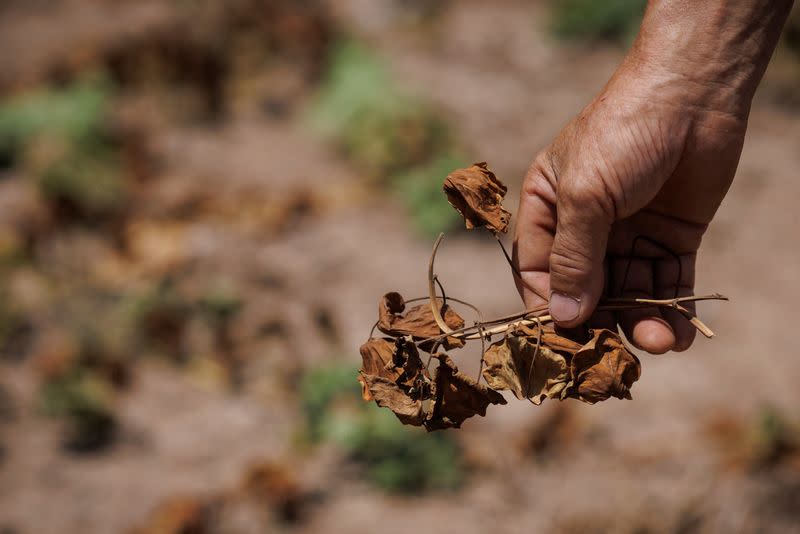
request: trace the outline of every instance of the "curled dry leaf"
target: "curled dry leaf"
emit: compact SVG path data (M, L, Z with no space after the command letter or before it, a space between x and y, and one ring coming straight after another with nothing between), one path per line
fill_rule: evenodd
M359 374L359 380L362 386L362 396L364 400L372 400L372 394L367 377L374 377L384 379L403 387L407 391L420 387L420 382L430 381L414 344L401 339L371 338L361 346L360 351L362 358L362 367Z
M574 398L591 404L613 397L631 399L629 388L640 376L640 362L627 348L617 333L607 330L592 331L592 337L584 346L555 333L552 329L543 327L540 338L537 328L523 327L513 332L501 341L491 345L484 354L485 367L483 373L489 387L495 390L511 390L519 399L528 398L535 404L539 404L546 398Z
M365 401L374 400L379 406L389 408L405 424L422 425L425 418L422 407L422 401L430 396L432 385L415 345L403 338L393 340L372 338L361 346L362 366L359 375L359 380L362 386L362 396Z
M502 201L507 191L507 187L489 170L486 162L474 163L470 168L456 170L449 174L443 184L443 189L449 202L464 218L467 229L485 226L493 232L506 233L511 215L502 207Z
M529 398L537 406L546 398L558 398L569 382L569 365L567 357L553 350L543 343L537 347L537 337L511 336L491 345L484 354L485 365L483 375L489 387L495 390L510 390L519 399Z
M435 400L430 414L425 422L426 429L433 430L448 428L459 428L464 420L475 415L485 416L488 404L507 404L501 394L478 383L470 377L458 371L452 359L446 355L437 355L440 361L435 378Z
M383 377L362 374L360 378L370 394L370 399L374 399L378 406L389 408L398 418L403 423L418 426L423 424L425 416L421 399L413 398L396 383Z
M359 348L362 358L362 367L358 377L362 388L362 398L367 401L372 400L368 385L364 377L371 376L388 378L390 380L395 380L399 374L396 368L387 366L392 363L395 346L394 340L383 338L371 338Z
M593 331L593 338L573 355L570 367L572 379L567 395L591 404L608 399L611 396L622 399L631 399L630 388L640 375L641 366L637 357L630 352L617 333L603 329Z
M464 420L475 415L484 416L488 404L506 404L505 399L498 393L478 383L469 377L459 372L452 360L445 355L436 355L440 360L435 379L431 381L414 345L403 339L394 340L372 338L361 347L362 367L359 376L364 400L374 400L379 406L389 408L402 423L424 427L429 431L460 426Z
M396 337L409 335L418 340L439 336L442 332L435 320L429 304L425 303L406 309L405 300L398 292L390 292L383 296L379 304L379 314L378 329L385 334ZM445 322L451 329L456 330L464 326L464 320L451 308L446 304L442 303L440 310ZM465 342L449 336L441 342L446 349L462 347ZM420 345L423 350L430 351L435 343L427 342Z

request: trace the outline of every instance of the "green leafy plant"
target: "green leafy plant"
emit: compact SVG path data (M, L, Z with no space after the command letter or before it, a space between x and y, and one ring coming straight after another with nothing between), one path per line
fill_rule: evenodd
M364 47L354 42L344 42L335 50L322 88L311 110L311 121L322 134L332 139L347 157L381 183L390 185L403 201L415 228L420 234L428 236L453 227L458 220L437 202L441 192L439 176L448 169L465 164L462 159L453 155L457 150L449 128L442 116L422 99L409 95L394 82L379 59Z
M552 30L557 37L566 39L623 43L630 42L637 30L646 6L646 0L561 0L552 3Z
M425 236L434 236L441 232L454 229L460 226L460 220L457 213L448 205L441 202L442 192L441 176L445 176L454 168L466 166L465 159L448 154L443 154L427 164L413 169L406 173L397 175L392 178L394 188L407 207L417 232Z
M357 369L344 365L333 365L314 369L306 374L302 383L301 394L309 439L313 442L327 441L335 443L346 451L351 460L362 467L366 479L387 492L411 494L428 491L457 489L463 478L461 451L457 443L447 434L429 434L403 426L392 414L375 406L361 402L358 384L354 379Z
M339 45L333 56L321 91L312 108L312 121L320 132L334 139L346 155L375 176L384 177L427 160L450 145L448 129L444 122L425 102L398 89L380 61L366 49L354 42L346 42Z
M127 193L119 157L117 144L109 130L107 112L110 87L101 80L89 79L64 88L43 90L5 101L0 108L0 160L7 165L20 165L39 187L44 197L59 206L90 217L112 215L124 208Z
M66 422L64 444L67 449L77 452L89 452L103 448L112 442L117 426L117 422L111 406L111 393L106 383L83 369L75 369L74 372L44 383L40 392L40 405L46 415L62 419Z
M62 89L49 89L37 91L4 101L0 106L0 152L7 158L13 160L25 146L39 136L45 134L64 138L75 144L94 143L102 136L105 125L105 115L109 89L106 83L96 80L90 80Z
M754 447L752 462L755 467L773 467L789 457L796 457L800 452L800 433L795 425L784 414L773 407L767 406L761 410L755 423L753 431Z

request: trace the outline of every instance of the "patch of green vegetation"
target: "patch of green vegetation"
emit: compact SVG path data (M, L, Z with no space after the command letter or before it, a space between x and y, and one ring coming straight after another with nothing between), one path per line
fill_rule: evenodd
M202 313L206 314L213 323L218 324L228 322L233 318L243 305L243 302L233 289L222 287L217 287L201 297L198 302L199 309Z
M115 150L106 144L98 143L93 147L40 138L28 151L26 165L31 175L36 181L44 197L88 216L100 216L113 215L124 207L127 196L119 162Z
M361 401L356 369L350 366L335 365L314 369L304 376L301 391L303 407L306 417L309 439L313 442L329 441L337 444L348 452L349 457L364 470L365 477L378 488L391 493L416 494L427 491L454 490L461 484L463 477L461 449L449 434L443 433L428 434L420 429L403 426L391 412Z
M623 44L631 42L635 36L642 18L647 3L646 0L560 0L552 3L552 30L556 36L563 39L593 41L603 41Z
M418 233L425 236L434 236L442 232L458 227L462 224L459 215L444 199L442 188L443 177L447 176L453 169L465 167L469 164L462 158L448 154L444 154L438 157L428 164L414 169L404 174L393 177L392 182L396 191L403 200L412 217L412 221Z
M378 58L357 43L346 42L339 45L334 54L320 93L312 109L312 121L322 133L335 139L341 149L360 166L378 177L384 177L426 161L450 145L449 132L445 123L425 102L406 93L397 87Z
M457 150L449 128L442 116L426 102L403 91L392 79L379 59L365 47L353 42L344 42L335 52L321 90L311 110L311 120L321 133L335 141L346 157L379 182L390 185L404 202L415 227L421 234L428 236L448 228L457 220L450 209L442 200L441 183L446 175L455 168L464 164L462 159L452 156Z
M29 143L43 134L67 139L76 144L94 143L105 128L105 117L109 88L103 81L91 80L62 89L53 89L41 90L6 100L0 106L0 152L11 160Z
M64 88L42 90L7 100L0 105L0 161L10 166L22 165L28 176L35 181L46 199L90 217L114 214L123 207L126 199L126 190L118 155L118 147L109 130L107 113L110 86L100 79L89 79Z
M0 358L9 358L18 359L22 356L17 352L20 352L19 341L20 335L25 335L28 325L26 320L22 313L14 307L13 302L1 287L0 289Z
M40 406L46 415L63 419L66 423L64 445L67 449L77 452L88 452L100 449L110 444L113 439L117 424L111 405L111 394L106 383L82 369L75 369L73 372L43 384L40 394Z
M800 453L800 434L797 427L790 422L784 414L772 407L767 406L762 409L756 422L754 430L754 456L751 460L755 467L762 468L773 467L789 457Z

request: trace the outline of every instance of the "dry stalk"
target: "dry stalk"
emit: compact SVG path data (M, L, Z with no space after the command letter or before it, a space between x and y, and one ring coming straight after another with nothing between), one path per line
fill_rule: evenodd
M514 330L522 326L541 325L554 320L547 312L547 305L531 310L491 320L480 320L471 326L453 330L447 325L442 317L436 294L434 268L436 254L444 236L443 232L436 239L429 262L428 271L429 300L434 319L443 333L442 335L417 341L417 344L433 340L437 341L446 337L464 340L476 340ZM601 300L596 308L597 311L618 311L654 307L670 308L680 312L704 337L711 338L715 333L691 311L683 305L684 303L711 300L729 300L723 295L716 293L707 295L679 297L668 299L630 298L606 298ZM461 302L474 310L478 310L475 306Z

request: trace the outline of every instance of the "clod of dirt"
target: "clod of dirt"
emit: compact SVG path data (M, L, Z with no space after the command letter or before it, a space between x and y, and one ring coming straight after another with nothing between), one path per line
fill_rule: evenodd
M485 162L479 162L466 169L458 169L449 174L443 184L443 189L449 202L464 218L467 230L483 226L495 233L499 232L506 233L512 215L502 207L502 201L508 189L489 169Z
M211 511L207 502L200 498L189 496L177 496L164 501L155 509L147 520L145 524L131 531L130 534L176 534L192 532L206 532L211 518Z

